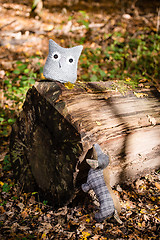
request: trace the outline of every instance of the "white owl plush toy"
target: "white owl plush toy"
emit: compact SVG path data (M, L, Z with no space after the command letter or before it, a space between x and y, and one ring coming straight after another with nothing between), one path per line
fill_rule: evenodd
M69 82L73 84L76 81L77 77L77 68L78 60L83 48L83 46L81 45L70 48L64 48L60 46L55 42L51 39L49 41L49 52L44 68L43 73L44 77L53 81L58 81L62 83L66 83Z

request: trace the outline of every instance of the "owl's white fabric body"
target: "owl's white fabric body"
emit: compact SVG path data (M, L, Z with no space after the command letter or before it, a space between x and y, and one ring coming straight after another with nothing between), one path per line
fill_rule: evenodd
M43 70L43 74L45 78L55 81L58 81L62 83L70 82L71 83L75 83L75 82L77 78L77 70L78 60L80 55L83 48L83 46L81 45L70 48L64 48L60 46L55 42L51 39L49 41L49 53Z

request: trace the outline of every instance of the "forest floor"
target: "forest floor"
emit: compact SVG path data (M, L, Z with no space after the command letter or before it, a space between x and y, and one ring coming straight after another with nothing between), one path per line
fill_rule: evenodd
M1 195L0 206L0 239L4 240L49 239L146 239L159 239L160 225L160 175L158 170L146 175L127 185L118 186L114 189L115 193L119 198L122 206L122 211L120 217L123 222L122 226L113 219L107 220L102 223L97 223L94 219L95 207L87 195L85 200L77 205L73 204L57 210L47 205L47 201L38 202L38 192L25 193L15 182L9 158L7 154L9 147L9 138L11 127L22 108L26 92L37 80L43 78L42 70L48 51L48 40L51 38L64 47L69 47L82 44L84 48L80 61L78 71L78 81L113 81L113 88L124 93L128 89L133 88L136 93L136 89L155 87L160 92L159 73L160 75L159 65L160 51L159 20L157 11L158 0L155 4L138 7L132 6L127 8L113 5L110 1L95 2L89 3L81 1L79 5L71 5L72 1L65 1L69 4L64 5L60 0L54 5L49 1L45 1L41 17L30 18L31 7L27 0L19 1L7 1L0 0L0 79L1 115L0 119L1 125L0 132L1 142L0 175L1 173L0 186Z

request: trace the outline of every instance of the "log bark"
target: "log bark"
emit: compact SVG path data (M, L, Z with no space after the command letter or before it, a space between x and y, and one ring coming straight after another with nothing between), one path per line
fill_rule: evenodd
M120 184L131 181L144 174L160 167L160 111L159 94L155 89L145 90L135 94L131 91L124 95L112 89L112 82L86 83L77 83L73 89L68 89L58 82L39 82L28 91L22 112L13 127L10 144L10 154L14 169L15 176L27 191L38 191L40 195L55 206L61 206L71 201L74 197L81 184L85 182L89 168L85 161L86 158L90 158L92 151L92 144L99 143L104 152L108 152L111 157L110 163L111 185Z

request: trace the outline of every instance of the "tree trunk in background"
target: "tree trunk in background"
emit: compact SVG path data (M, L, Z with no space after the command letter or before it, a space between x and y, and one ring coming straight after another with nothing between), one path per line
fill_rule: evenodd
M10 149L11 158L14 168L14 174L26 191L38 191L40 195L55 206L61 206L72 200L75 196L77 190L86 179L89 168L85 161L86 158L90 158L93 143L99 143L104 152L109 152L111 158L110 163L111 185L119 184L131 181L147 172L160 167L160 109L159 96L157 90L146 90L139 93L128 92L125 96L111 89L111 82L88 83L78 84L72 89L66 89L62 84L55 82L39 82L28 91L22 111L16 123L14 124L11 136Z

